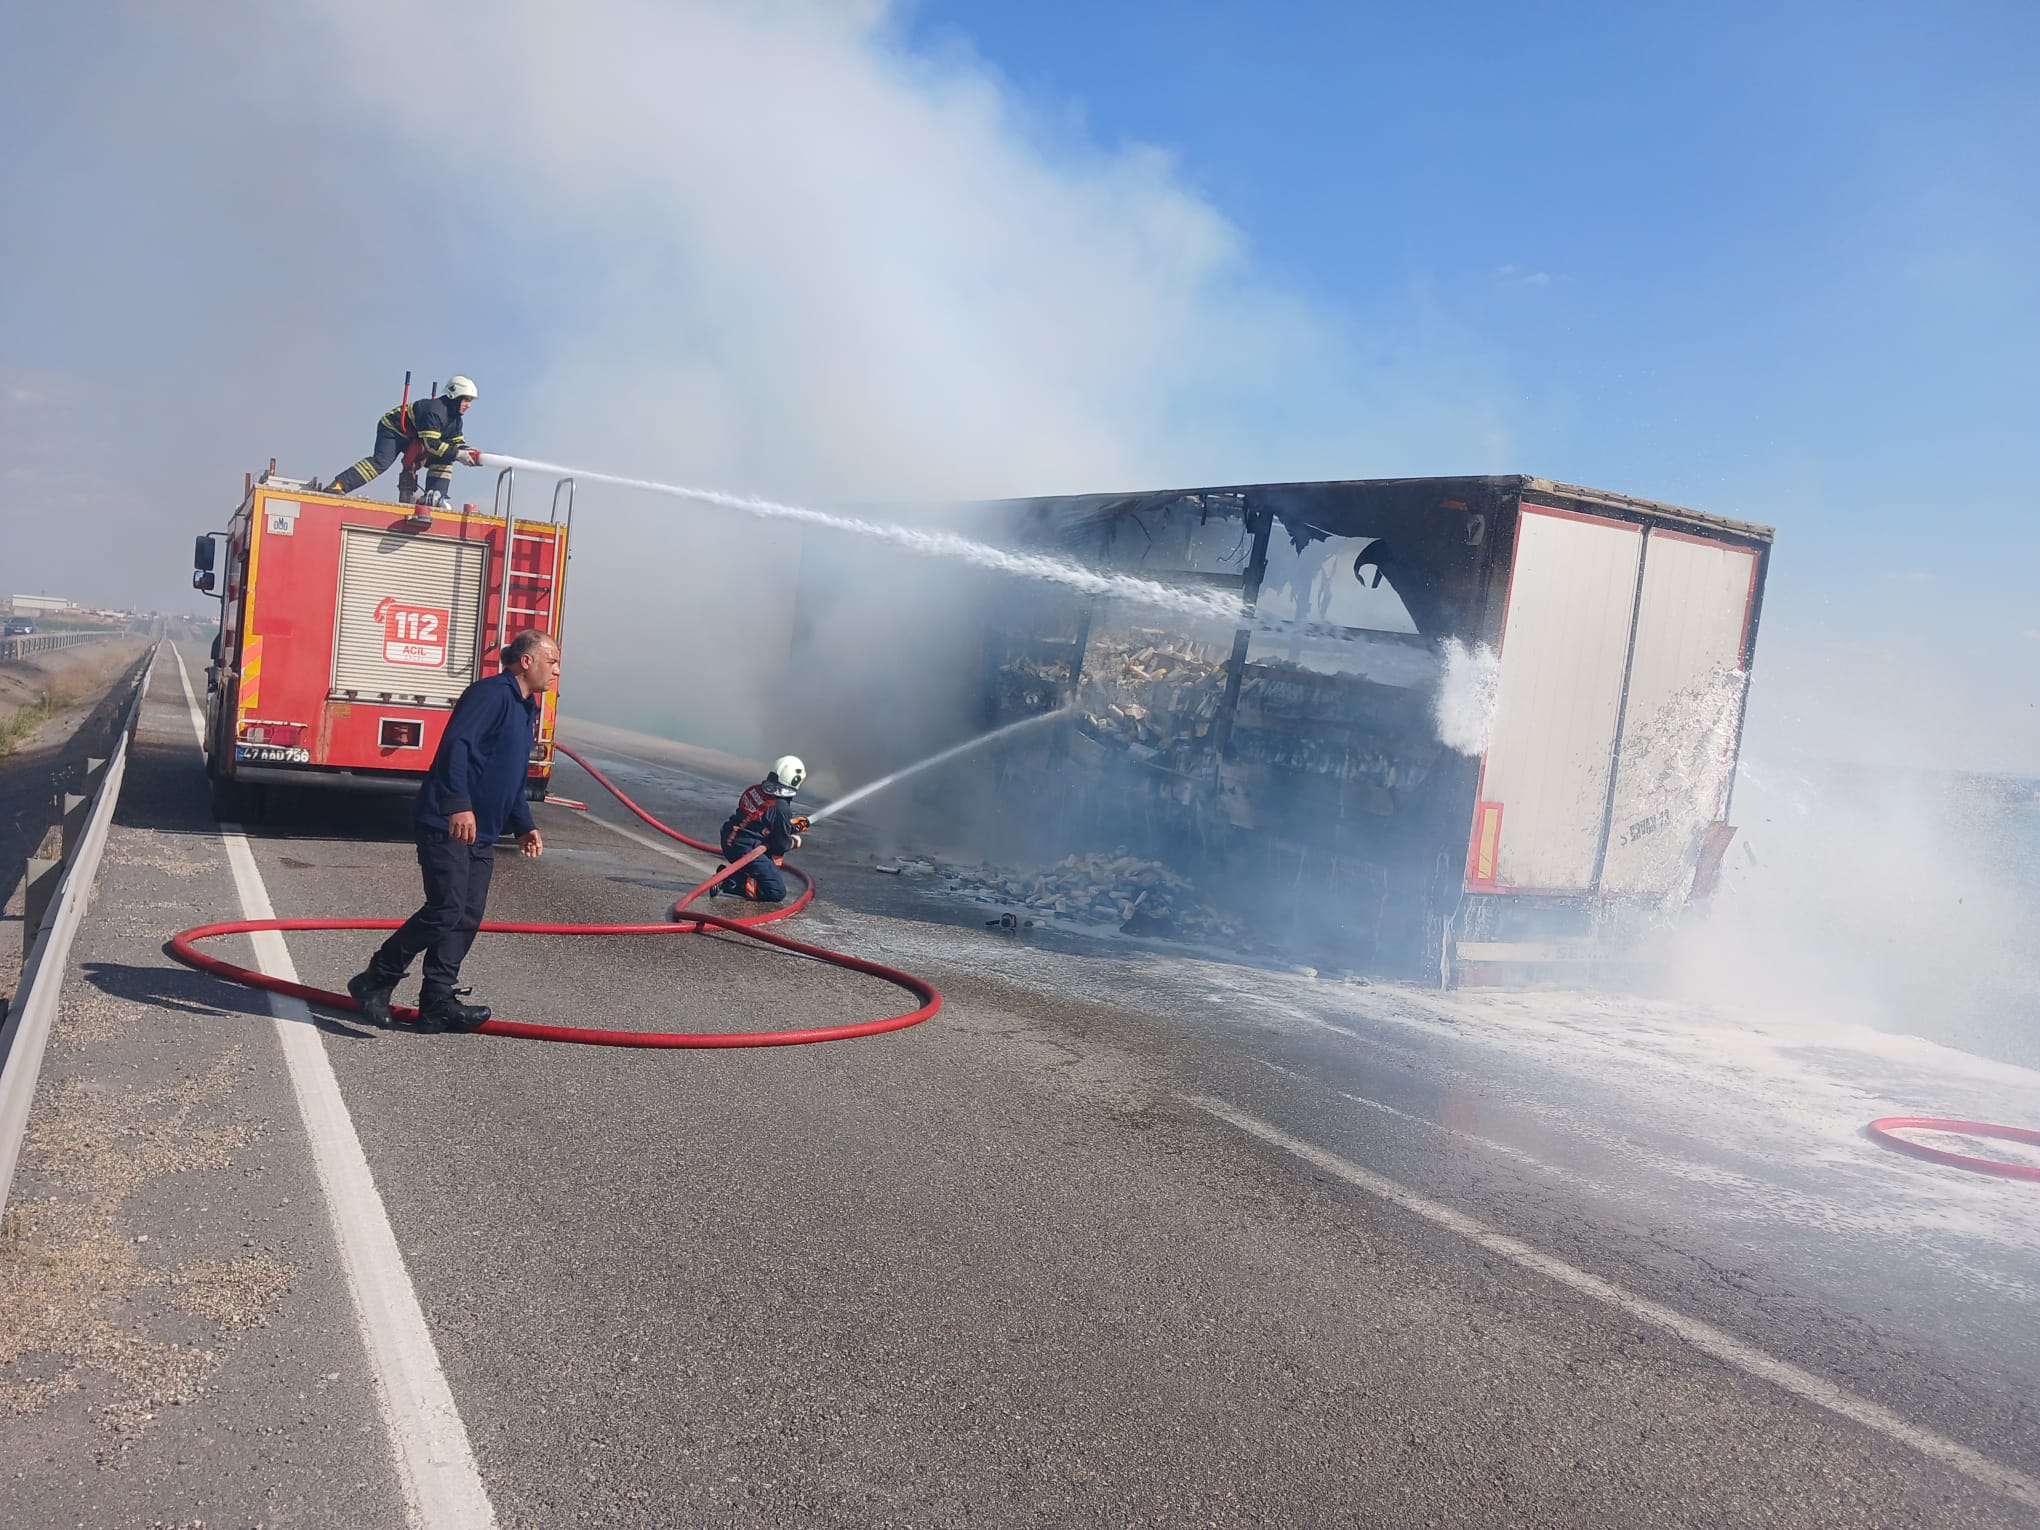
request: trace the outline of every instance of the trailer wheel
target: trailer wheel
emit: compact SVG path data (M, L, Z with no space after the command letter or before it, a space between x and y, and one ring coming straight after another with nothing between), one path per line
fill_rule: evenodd
M526 791L527 800L531 802L542 802L546 800L549 789L549 778L539 780L527 780Z

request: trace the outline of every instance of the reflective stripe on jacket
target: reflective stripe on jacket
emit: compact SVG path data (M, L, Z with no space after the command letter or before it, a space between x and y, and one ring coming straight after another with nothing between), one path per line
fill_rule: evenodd
M784 857L793 847L793 833L788 801L778 797L762 783L747 788L741 796L736 810L723 825L721 841L725 854L736 857L761 844L774 859Z
M381 425L418 448L427 463L451 465L457 452L464 447L463 418L457 401L443 398L415 400L409 405L407 422L404 405L395 406L381 418Z

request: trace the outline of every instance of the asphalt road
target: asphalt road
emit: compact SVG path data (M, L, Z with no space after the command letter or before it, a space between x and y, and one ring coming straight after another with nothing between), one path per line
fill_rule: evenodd
M507 1525L1084 1524L2021 1525L2040 1517L2036 1219L2030 1186L1959 1184L1830 1129L1939 1067L1972 1109L2013 1109L2031 1075L1898 1058L1813 1033L1754 1056L1732 1021L1544 998L1469 1000L1334 985L1105 945L1024 946L871 871L849 822L815 861L825 900L793 932L921 972L949 999L930 1024L849 1044L727 1052L634 1051L376 1031L330 1018L321 1035L499 1522ZM168 1426L145 1420L107 1446L108 1375L81 1337L70 1390L0 1350L0 1385L45 1384L44 1402L3 1421L29 1523L111 1522L120 1513L268 1524L404 1522L271 1020L260 1003L168 966L151 945L205 902L238 915L167 653L95 930L38 1105L46 1127L23 1166L47 1250L69 1197L97 1195L109 1248L161 1227L193 1268L238 1243L258 1314L182 1341L216 1356ZM722 937L577 938L483 937L466 975L506 1017L613 1028L746 1029L867 1018L902 1006L889 986ZM417 897L401 804L307 799L252 835L255 864L281 916L402 914ZM499 859L491 916L513 920L644 921L705 871L579 814L546 807L543 860ZM117 1079L158 1121L147 1142L196 1128L172 1096L212 1087L244 1138L146 1190L111 1193L64 1167L58 1129ZM733 789L695 756L605 735L603 753L650 809L704 834ZM375 937L292 935L303 977L337 989ZM1799 1152L1778 1122L1811 1099L1813 1152ZM122 1296L149 1334L147 1257Z

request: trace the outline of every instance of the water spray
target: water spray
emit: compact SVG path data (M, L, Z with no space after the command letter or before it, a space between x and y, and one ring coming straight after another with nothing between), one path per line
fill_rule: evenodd
M655 482L492 453L480 453L482 466L517 469L544 475L612 485L735 510L761 518L787 520L881 540L920 556L955 558L983 568L1049 581L1089 595L1122 598L1196 617L1237 625L1252 618L1242 600L1219 590L1186 589L1133 575L1102 572L1061 558L1006 550L948 531L918 529L785 504L757 497Z
M1029 717L946 749L924 760L887 775L823 806L808 816L810 823L819 822L898 782L1047 722L1070 716L1075 708L1066 706L1053 711Z

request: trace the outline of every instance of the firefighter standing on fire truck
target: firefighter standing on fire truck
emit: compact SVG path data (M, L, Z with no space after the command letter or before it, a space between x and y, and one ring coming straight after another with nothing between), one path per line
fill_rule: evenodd
M402 457L405 465L399 482L400 502L411 503L416 490L415 468L422 463L425 469L425 492L420 502L423 507L444 506L449 500L452 468L456 462L478 466L480 453L465 444L462 419L479 394L474 383L465 376L451 377L438 397L393 406L378 422L373 453L337 475L327 492L344 496L374 479Z
M789 804L806 777L806 766L797 756L780 756L764 780L744 790L735 811L722 827L721 848L731 863L763 845L765 853L717 885L710 896L733 896L767 904L784 901L787 891L781 868L785 855L800 846L809 820L791 815Z

